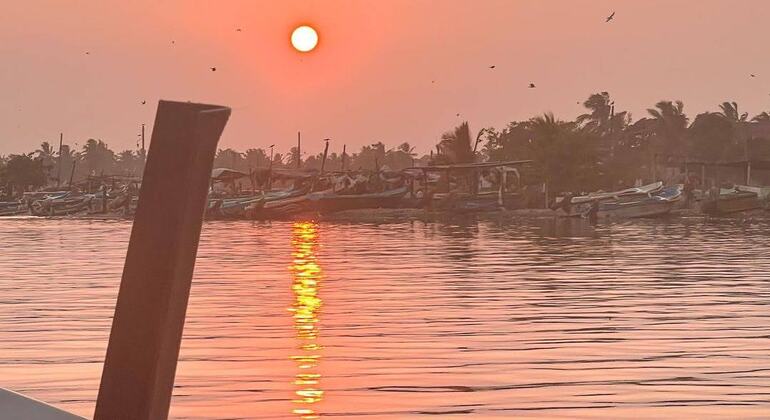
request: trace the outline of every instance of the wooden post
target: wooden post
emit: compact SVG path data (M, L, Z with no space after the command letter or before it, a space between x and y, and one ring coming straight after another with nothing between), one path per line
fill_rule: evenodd
M94 418L98 420L127 419L149 420L167 418L192 277L206 200L207 186L218 141L230 114L230 108L189 103L160 101L158 108L150 149L139 196L140 200L133 225L108 346Z
M103 213L107 213L107 189L106 184L102 183L102 201L101 212Z
M329 145L329 140L331 139L324 139L325 141L325 145L323 155L321 168L320 173L323 173L325 168L325 163L326 163Z
M267 189L267 191L271 191L272 187L272 177L273 157L274 145L270 145L270 158L268 170Z
M347 145L343 144L343 148L341 160L342 160L341 165L341 169L344 173L345 169L346 163L346 146Z
M71 191L72 187L73 179L75 171L77 164L77 159L73 159L73 163L69 180L68 185L68 186Z
M297 137L297 150L296 163L298 170L301 166L301 134L298 130Z
M745 178L746 184L747 186L750 185L751 175L751 161L747 161L746 163L745 174L746 175Z
M60 133L60 140L58 154L58 162L57 175L57 179L56 183L57 189L60 185L60 183L62 164L62 157L61 152L62 154L63 138L63 133Z

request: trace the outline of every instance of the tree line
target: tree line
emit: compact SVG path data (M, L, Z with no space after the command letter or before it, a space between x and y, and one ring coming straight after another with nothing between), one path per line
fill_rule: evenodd
M570 121L561 120L549 112L523 121L513 121L503 128L485 127L474 135L466 122L442 134L429 154L418 156L408 141L390 149L382 142L371 143L354 152L336 150L328 153L324 163L323 152L300 155L296 146L284 153L262 148L249 148L244 153L228 148L217 151L214 167L225 167L245 172L257 168L323 168L328 171L347 170L398 170L413 166L491 161L532 160L536 181L548 183L552 191L581 191L630 184L637 179L653 179L655 164L686 160L698 160L710 162L748 159L752 125L770 125L770 114L763 112L753 117L739 111L737 102L722 102L716 110L699 113L691 120L685 112L682 101L660 101L640 119L634 120L629 112L615 109L614 102L607 92L593 94L581 104L587 111ZM64 144L58 152L47 141L30 153L0 156L0 187L14 186L16 191L76 183L89 176L112 175L140 177L145 163L145 151L125 150L116 154L103 140L88 139L79 151Z

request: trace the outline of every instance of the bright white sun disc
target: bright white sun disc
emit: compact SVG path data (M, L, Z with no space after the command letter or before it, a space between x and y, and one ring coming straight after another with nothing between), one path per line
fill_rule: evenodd
M291 43L295 49L301 52L308 52L314 49L318 42L318 34L312 27L304 25L296 28L291 35Z

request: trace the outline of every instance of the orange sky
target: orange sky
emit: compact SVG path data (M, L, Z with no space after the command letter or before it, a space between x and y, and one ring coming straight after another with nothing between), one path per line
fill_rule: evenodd
M766 45L770 3L766 0L550 0L428 0L134 1L29 1L6 2L0 15L0 154L32 150L44 139L56 143L61 130L70 145L90 137L102 139L115 149L135 148L140 123L152 124L156 102L159 98L208 102L232 106L234 112L221 142L221 147L265 147L273 143L283 152L295 143L297 130L303 131L304 150L321 151L323 138L331 137L333 152L346 143L349 150L380 140L391 146L407 140L426 153L442 132L467 119L474 131L484 126L499 126L549 110L568 120L582 112L577 102L598 91L610 91L620 109L629 109L637 119L659 99L682 99L689 114L715 109L720 101L734 100L751 115L770 109L770 59ZM294 52L287 43L292 28L302 23L314 24L321 38L319 49L307 55ZM616 10L616 20L606 25L603 18ZM533 81L537 89L526 88Z

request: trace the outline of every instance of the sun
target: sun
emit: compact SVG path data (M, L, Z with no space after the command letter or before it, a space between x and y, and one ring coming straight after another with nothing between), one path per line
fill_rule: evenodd
M291 35L291 44L297 51L304 52L310 52L317 46L318 40L318 35L315 29L306 25L295 28Z

